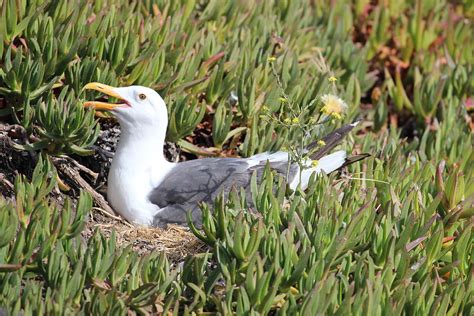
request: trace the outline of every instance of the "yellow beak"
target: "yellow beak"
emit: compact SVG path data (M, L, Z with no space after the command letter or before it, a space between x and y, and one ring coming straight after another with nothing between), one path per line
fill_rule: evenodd
M119 99L121 102L117 104L103 102L97 101L92 101L84 102L84 107L93 107L97 110L112 110L116 108L124 105L128 105L126 101L122 99L122 97L115 91L113 87L101 83L93 82L85 85L83 90L95 90L112 97Z

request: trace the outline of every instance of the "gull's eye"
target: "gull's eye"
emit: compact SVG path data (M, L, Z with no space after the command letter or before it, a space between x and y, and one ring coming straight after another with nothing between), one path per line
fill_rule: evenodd
M138 96L140 100L145 100L146 99L146 95L142 93L141 92Z

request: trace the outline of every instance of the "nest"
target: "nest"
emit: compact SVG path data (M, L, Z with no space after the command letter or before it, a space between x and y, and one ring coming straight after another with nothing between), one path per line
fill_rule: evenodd
M177 263L182 261L189 255L205 252L209 248L192 233L188 227L173 225L168 225L167 229L138 226L134 226L117 216L108 213L98 208L94 208L90 214L88 221L82 235L85 239L89 239L98 228L104 236L111 237L114 230L115 232L117 246L126 246L131 245L133 250L139 254L144 255L154 251L164 251L167 255L168 259L173 263Z

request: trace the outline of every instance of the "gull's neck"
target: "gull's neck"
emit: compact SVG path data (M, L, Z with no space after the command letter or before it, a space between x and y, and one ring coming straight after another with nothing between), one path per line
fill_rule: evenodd
M153 189L158 185L174 165L166 160L163 153L163 149L166 131L166 126L142 126L138 127L121 124L122 130L119 143L109 173L107 196L114 209L128 220L135 223L147 225L151 223L155 214L160 210L148 200L148 196Z
M165 134L166 130L155 127L129 128L126 127L122 129L119 142L113 162L113 166L126 169L132 169L139 171L161 163L167 163L163 153Z

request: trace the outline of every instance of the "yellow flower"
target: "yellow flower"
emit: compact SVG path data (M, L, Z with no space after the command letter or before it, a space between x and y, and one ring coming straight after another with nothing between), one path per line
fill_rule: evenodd
M261 111L268 112L269 110L269 108L265 105L263 105L261 109L263 110Z
M285 124L290 124L291 123L291 119L289 118L285 118L284 121Z
M320 140L316 143L320 146L324 146L327 144L322 140Z
M298 124L299 123L299 119L296 117L292 119L292 123L294 124Z
M329 82L333 83L337 81L337 78L334 76L332 76L328 78Z
M290 292L295 295L299 294L299 293L298 289L292 286L291 288L290 286Z
M342 118L342 116L338 113L335 112L331 113L331 116L336 120L341 120Z
M323 105L321 112L322 112L327 115L332 115L340 118L343 113L347 110L347 104L340 98L334 95L330 94L326 94L321 97L321 98Z
M275 61L276 61L276 57L272 56L271 56L267 58L267 61L271 63Z
M287 103L288 102L286 98L282 97L281 98L280 96L279 101L283 103Z
M313 168L317 167L319 165L319 161L317 160L312 160L311 164Z

